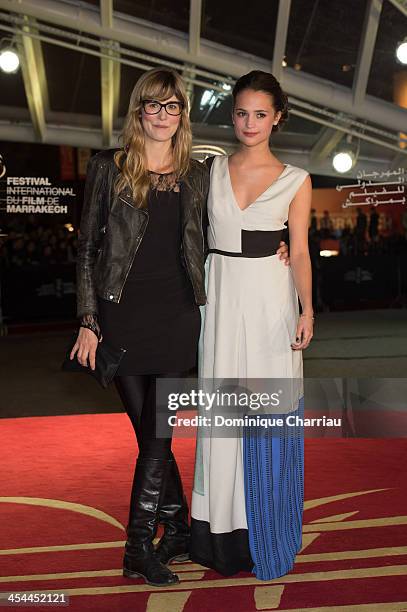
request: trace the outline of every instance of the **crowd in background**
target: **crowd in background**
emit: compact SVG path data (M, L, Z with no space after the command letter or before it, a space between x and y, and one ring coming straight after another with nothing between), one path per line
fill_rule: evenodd
M309 235L311 250L318 253L324 240L337 240L339 247L339 255L346 255L399 254L407 252L407 210L403 214L402 219L403 231L398 233L393 231L384 233L380 231L380 218L376 208L372 206L367 214L362 207L356 208L356 218L353 226L345 223L343 227L335 227L329 211L325 210L318 219L315 209L311 209L311 214L309 230Z
M40 218L33 215L24 218L20 217L14 218L6 225L1 225L0 235L0 267L4 269L14 267L46 266L52 264L70 264L76 262L77 244L77 235L70 224L55 223L41 223Z
M56 264L75 264L77 249L77 232L72 225L48 221L44 223L38 215L16 216L0 228L0 243L0 268L23 267ZM407 252L407 209L402 216L403 233L390 232L385 235L380 231L379 216L375 208L371 207L367 214L361 207L356 209L356 220L353 226L345 224L340 228L336 227L328 211L318 216L314 208L311 212L309 231L310 249L313 259L318 256L324 240L335 239L339 245L339 255L401 254Z

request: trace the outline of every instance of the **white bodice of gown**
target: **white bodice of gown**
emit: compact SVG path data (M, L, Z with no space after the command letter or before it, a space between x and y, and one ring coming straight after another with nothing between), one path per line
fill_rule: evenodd
M208 201L208 214L209 218L208 241L209 248L239 253L241 252L241 230L277 231L287 228L288 213L290 204L308 174L304 169L288 164L277 179L246 209L241 210L236 201L232 188L228 164L228 156L222 155L214 158L211 170L211 180Z

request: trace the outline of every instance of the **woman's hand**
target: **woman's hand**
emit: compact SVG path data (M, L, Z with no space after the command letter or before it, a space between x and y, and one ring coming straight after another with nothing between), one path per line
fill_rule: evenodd
M88 366L88 358L91 369L95 371L95 362L97 346L99 341L95 333L89 329L81 327L75 344L71 352L70 357L71 361L77 352L77 361L83 366Z
M293 350L302 350L308 347L313 336L313 326L314 318L312 314L301 314L298 321L296 333L296 342L291 344Z
M281 240L277 253L279 255L279 259L284 261L285 265L289 265L290 263L288 247L286 243L282 241Z

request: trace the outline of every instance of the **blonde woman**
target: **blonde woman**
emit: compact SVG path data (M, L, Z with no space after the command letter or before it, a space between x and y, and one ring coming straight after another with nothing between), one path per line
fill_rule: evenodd
M135 430L139 449L133 484L124 560L124 576L141 577L150 585L165 586L178 582L178 577L164 565L173 558L187 558L189 541L188 510L177 466L171 451L171 430L166 438L156 438L155 377L180 377L194 366L201 323L199 305L205 304L203 238L201 225L202 211L208 188L208 173L203 165L191 159L191 134L186 90L180 77L174 70L154 69L142 75L132 92L123 134L123 149L100 152L90 160L80 230L77 272L78 315L81 319L80 333L71 354L82 364L95 368L95 354L101 338L113 347L128 349L115 378L118 391ZM164 523L164 535L157 550L152 547L158 522Z

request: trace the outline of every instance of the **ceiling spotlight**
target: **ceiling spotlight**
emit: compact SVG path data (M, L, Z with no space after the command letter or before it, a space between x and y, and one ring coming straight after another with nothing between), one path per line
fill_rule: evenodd
M403 64L407 64L407 39L405 39L401 44L400 42L396 50L396 56L399 62Z
M300 63L296 63L294 64L294 68L296 71L300 71L302 69L302 65Z
M282 66L285 67L287 66L287 61L285 57L284 58L282 61Z
M11 74L16 72L19 68L20 62L18 55L13 48L4 48L0 53L0 68L3 72Z
M225 82L222 86L222 89L227 92L231 91L232 87L230 84L226 83Z
M200 104L201 109L207 106L212 102L213 104L214 95L214 91L212 90L208 90L208 89L203 92L203 93L201 97Z
M332 164L336 172L343 174L349 172L355 165L358 159L360 150L360 140L353 141L352 134L347 134L344 142L338 148L333 157Z
M345 173L349 171L354 165L356 160L353 152L349 150L339 152L334 155L332 163L335 170L340 173Z

